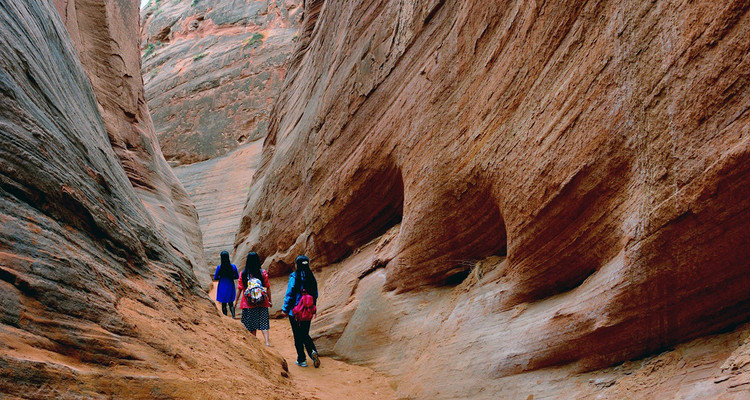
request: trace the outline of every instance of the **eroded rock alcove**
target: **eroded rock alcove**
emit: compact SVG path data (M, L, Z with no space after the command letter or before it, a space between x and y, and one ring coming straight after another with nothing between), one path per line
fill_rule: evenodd
M337 356L364 363L393 376L403 394L423 398L495 398L499 392L512 397L576 390L579 396L613 394L631 389L641 397L672 390L715 397L738 390L718 377L725 358L716 356L710 376L673 386L653 384L633 390L616 370L606 370L608 385L580 384L594 375L563 379L576 372L592 371L667 350L681 343L738 326L750 317L748 261L750 255L748 70L750 37L747 3L609 1L525 2L386 1L308 0L300 38L276 106L235 245L237 254L258 250L276 275L287 274L296 254L308 253L324 282L323 312L316 333ZM733 378L742 382L747 371L741 367ZM674 363L691 363L683 352ZM535 388L527 382L549 382Z

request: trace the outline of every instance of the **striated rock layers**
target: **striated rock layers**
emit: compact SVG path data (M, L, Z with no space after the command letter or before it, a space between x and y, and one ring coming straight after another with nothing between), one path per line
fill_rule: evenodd
M140 73L140 53L138 45L138 5L131 2L116 2L108 3L96 0L56 0L55 4L66 26L84 68L88 73L99 106L110 143L137 194L171 245L193 267L201 266L205 263L200 230L196 223L197 213L189 197L165 160L159 147L146 103L142 79ZM201 284L208 288L209 282L204 275L198 274Z
M300 39L278 100L235 246L239 255L251 248L261 252L274 275L288 272L296 254L307 252L322 277L323 295L317 333L326 351L374 366L395 376L401 392L421 398L490 398L513 377L535 372L534 380L543 380L546 367L566 365L576 372L604 367L740 324L750 318L750 109L750 15L748 2L615 1L499 2L308 0ZM710 397L729 389L708 375L683 385ZM734 371L748 377L747 364Z
M164 1L152 0L142 12L143 73L148 102L162 149L167 159L177 164L193 163L225 154L243 144L265 137L268 127L269 114L285 74L285 63L293 49L293 43L301 16L301 0L233 1L228 0Z
M257 395L292 395L283 376L283 360L265 351L238 326L221 321L191 268L204 263L194 207L168 168L156 145L139 78L137 41L128 39L137 30L138 10L134 2L76 0L52 2L0 0L0 137L0 311L0 393L13 398L229 398L247 392L239 377L228 376L221 370L246 369L258 375Z
M174 171L184 186L194 203L198 213L207 265L207 269L201 271L201 275L211 277L219 263L220 252L225 250L231 252L233 243L247 197L249 186L260 157L263 141L258 141L241 147L224 156L185 166L174 167ZM245 254L240 254L232 260L240 269L244 268Z

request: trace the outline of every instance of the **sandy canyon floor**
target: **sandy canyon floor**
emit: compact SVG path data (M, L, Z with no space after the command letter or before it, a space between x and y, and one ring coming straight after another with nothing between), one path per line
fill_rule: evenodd
M289 376L296 390L302 395L304 400L350 400L355 399L388 400L397 398L386 377L366 367L348 364L328 357L321 357L321 367L316 369L311 364L304 368L295 365L296 353L290 325L286 319L272 319L270 321L269 340L271 344L271 350L284 358L289 366ZM247 394L245 388L237 388L237 395ZM208 296L215 299L215 284ZM241 326L238 312L235 322ZM262 333L257 331L257 337L262 340ZM220 313L220 303L215 303L218 309Z

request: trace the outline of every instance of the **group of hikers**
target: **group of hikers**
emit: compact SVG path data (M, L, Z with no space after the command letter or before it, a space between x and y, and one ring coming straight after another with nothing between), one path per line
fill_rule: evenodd
M217 282L216 301L220 303L224 316L231 312L232 318L236 318L236 310L238 303L242 311L241 320L246 329L255 336L258 329L262 332L266 346L270 346L269 337L269 308L273 306L268 272L261 268L260 256L255 252L248 253L243 271L239 272L236 266L230 262L229 253L223 250L220 254L220 262L212 279ZM281 312L283 316L288 316L292 329L297 356L296 365L307 368L305 348L316 369L321 365L315 344L309 334L312 319L315 314L318 295L317 282L310 268L310 260L306 255L299 255L295 261L295 269L290 276ZM236 291L234 281L237 280Z

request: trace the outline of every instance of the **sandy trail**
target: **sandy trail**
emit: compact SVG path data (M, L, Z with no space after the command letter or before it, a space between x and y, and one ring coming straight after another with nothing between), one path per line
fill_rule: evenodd
M384 376L368 368L349 364L326 357L320 357L321 363L320 368L314 368L310 359L308 367L295 366L296 354L290 325L288 319L270 319L269 340L271 344L271 350L276 352L286 360L289 367L290 379L297 390L308 400L355 400L359 399L378 400L392 400L396 399L395 393ZM215 299L215 281L214 286L209 295L210 299ZM240 318L241 312L237 310L236 323L241 325ZM262 332L257 332L258 340L263 341ZM219 312L221 312L220 303L215 303Z

